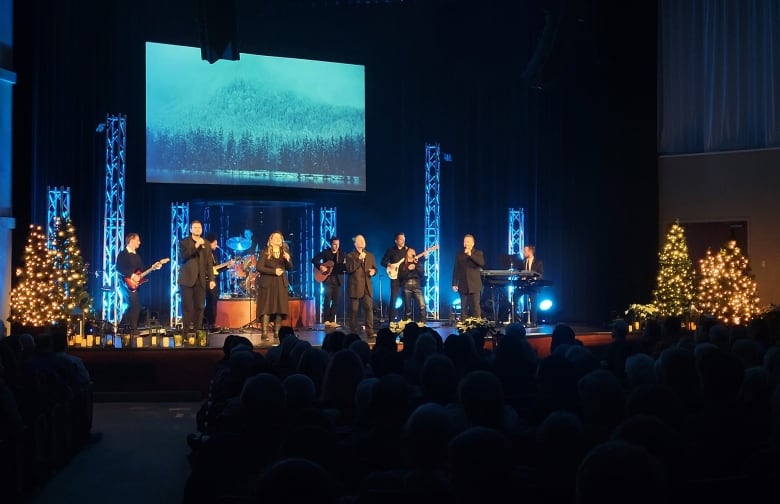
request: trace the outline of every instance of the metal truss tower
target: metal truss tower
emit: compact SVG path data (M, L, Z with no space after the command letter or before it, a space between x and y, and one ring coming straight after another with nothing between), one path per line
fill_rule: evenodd
M47 220L48 224L47 231L47 241L50 248L52 243L51 241L55 230L56 220L59 218L66 220L70 217L70 187L53 187L47 187L48 193L48 203Z
M336 207L320 207L320 224L319 247L318 251L326 249L330 246L330 238L337 235L337 211ZM325 322L322 320L324 296L324 286L320 283L318 289L315 285L315 291L319 293L318 314L318 319L320 323Z
M521 208L509 208L508 213L508 254L513 255L522 256L524 244L524 210Z
M425 208L424 250L440 244L440 144L426 144ZM427 318L439 319L440 303L439 278L440 252L438 248L428 254L425 264L425 271L426 281L423 294L426 304Z
M179 239L187 235L189 231L189 203L177 203L175 202L171 204L171 231L170 256L171 260L170 277L170 325L174 327L178 326L181 322L182 315L181 310L181 296L177 283L180 267L180 251L178 245Z
M114 263L118 254L124 246L125 220L125 193L126 183L125 178L126 148L126 115L107 115L105 132L106 136L105 165L105 191L103 233L102 286L102 320L117 326L121 316L119 303L118 274L115 269Z

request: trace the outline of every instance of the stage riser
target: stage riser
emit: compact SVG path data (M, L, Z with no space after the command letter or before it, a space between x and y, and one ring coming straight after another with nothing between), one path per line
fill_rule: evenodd
M217 304L216 326L226 328L240 328L254 321L256 317L256 303L254 298L242 298L238 299L220 299ZM288 303L288 317L283 321L283 325L291 326L296 329L313 327L316 322L314 300L310 299L290 299Z

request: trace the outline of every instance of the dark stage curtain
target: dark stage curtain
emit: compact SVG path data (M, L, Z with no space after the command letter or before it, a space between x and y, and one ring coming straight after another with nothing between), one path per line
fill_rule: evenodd
M691 0L687 1L661 0L659 4L659 108L658 133L659 153L674 154L763 148L780 146L780 88L777 75L780 62L780 0L723 1L711 0Z
M126 229L142 233L142 254L148 263L170 253L170 202L199 199L288 200L338 207L339 235L366 234L369 249L379 254L392 244L393 233L404 230L410 243L419 248L423 237L425 142L440 142L443 152L452 153L453 163L442 163L442 258L441 269L442 315L446 315L453 259L465 233L473 233L493 269L507 248L507 215L509 206L526 210L526 240L538 246L562 320L602 321L651 292L655 263L657 228L655 44L655 6L601 9L598 2L571 3L583 9L562 11L559 29L542 62L541 89L532 89L522 75L545 33L546 19L538 1L522 3L522 15L509 15L505 2L440 2L335 8L303 2L242 2L238 31L243 52L366 64L367 192L361 193L296 191L253 187L157 185L145 183L144 110L144 44L145 40L199 46L196 1L45 2L19 2L15 18L19 75L14 111L15 180L18 227L15 258L20 258L27 222L45 218L46 185L70 185L74 191L74 218L83 247L94 265L101 261L104 138L94 130L108 112L128 114ZM168 281L166 269L147 287L145 301L156 311L168 314Z

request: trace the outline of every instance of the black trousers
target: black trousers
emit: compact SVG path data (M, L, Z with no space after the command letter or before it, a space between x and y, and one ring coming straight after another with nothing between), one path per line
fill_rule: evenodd
M204 314L205 322L209 327L213 327L215 325L217 312L217 304L220 294L219 283L214 289L208 289L206 293L206 297Z
M132 332L136 332L138 327L138 323L142 307L140 299L139 291L132 292L123 286L121 289L123 298L129 306L124 314L125 322L130 328Z
M196 329L202 329L202 324L205 308L206 288L207 287L197 282L194 287L179 286L181 295L182 309L182 325L185 332L191 328Z
M403 286L399 279L391 279L390 284L390 294L388 312L388 321L393 322L396 314L396 302L399 295L402 290Z
M408 279L403 287L405 306L405 319L411 320L413 311L413 299L417 304L418 312L417 314L418 322L426 322L426 307L422 289L422 283L417 279Z
M481 318L480 293L460 293L461 303L461 315L462 319L472 317Z
M323 320L332 322L335 320L338 304L341 294L342 287L336 282L326 281L323 285L324 294L323 307Z
M357 324L359 308L362 305L365 318L365 328L367 335L372 335L376 332L374 330L373 307L373 299L371 295L366 294L361 298L350 298L351 302L350 319L350 332L358 334L358 329Z

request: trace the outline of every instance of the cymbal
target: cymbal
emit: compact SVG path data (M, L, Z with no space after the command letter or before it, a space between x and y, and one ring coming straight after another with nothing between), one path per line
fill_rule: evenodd
M240 236L236 236L227 239L226 243L229 248L234 250L241 251L247 250L251 245L251 239L245 238Z

